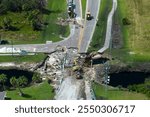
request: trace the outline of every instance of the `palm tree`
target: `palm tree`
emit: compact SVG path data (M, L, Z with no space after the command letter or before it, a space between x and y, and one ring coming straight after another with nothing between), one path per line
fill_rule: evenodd
M11 85L15 88L18 88L19 92L19 96L20 94L22 97L23 93L20 88L19 84L19 80L17 79L15 78L17 77L12 77L10 80Z
M23 96L23 91L22 93L21 87L23 87L27 85L28 83L28 79L24 76L20 76L17 80L16 77L12 77L10 80L11 85L15 88L18 88L20 94L18 95Z
M0 84L1 82L3 86L3 90L5 90L5 86L4 85L7 81L7 76L5 74L1 74L0 77Z
M28 83L28 79L24 76L20 76L17 80L17 86L19 90L21 96L23 96L23 91L22 93L21 87L23 87L27 85Z
M25 76L21 76L18 78L19 86L24 87L28 84L28 80Z
M17 81L16 77L12 77L10 80L11 85L15 88L17 87Z
M40 78L40 74L38 73L34 73L32 79L32 81L36 83L39 83L43 80Z

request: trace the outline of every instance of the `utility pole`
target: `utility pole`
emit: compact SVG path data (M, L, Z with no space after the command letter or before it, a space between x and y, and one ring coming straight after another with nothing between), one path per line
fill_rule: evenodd
M108 62L107 62L105 63L104 64L104 78L105 90L105 94L106 98L107 96L108 85L110 80L110 76L109 75L108 76L110 67Z

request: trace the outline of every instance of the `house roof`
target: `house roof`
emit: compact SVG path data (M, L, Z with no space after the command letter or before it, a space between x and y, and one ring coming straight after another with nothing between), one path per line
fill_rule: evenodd
M2 91L4 92L0 92L0 100L4 100L6 93L7 92Z

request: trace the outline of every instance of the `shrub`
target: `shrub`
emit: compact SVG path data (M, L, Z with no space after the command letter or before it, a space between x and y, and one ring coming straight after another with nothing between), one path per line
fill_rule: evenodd
M130 25L131 23L129 19L127 18L123 18L122 21L123 25Z
M39 73L34 73L32 79L32 80L34 83L38 83L42 82L42 78L41 78Z

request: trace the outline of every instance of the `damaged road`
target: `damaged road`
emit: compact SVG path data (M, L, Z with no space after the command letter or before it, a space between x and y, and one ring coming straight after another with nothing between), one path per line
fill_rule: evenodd
M56 51L48 55L48 57L42 67L38 68L37 71L39 71L45 79L49 79L53 82L51 84L54 88L56 94L55 97L56 100L86 100L86 99L90 100L94 99L93 93L91 89L91 80L93 79L91 75L88 75L92 72L91 71L90 69L85 69L84 64L84 59L85 59L82 55L78 54L77 49L73 48L59 47Z
M55 99L58 100L76 100L85 99L84 88L84 81L82 80L76 80L75 78L69 77L67 78L65 78L60 87L60 89L56 94Z

